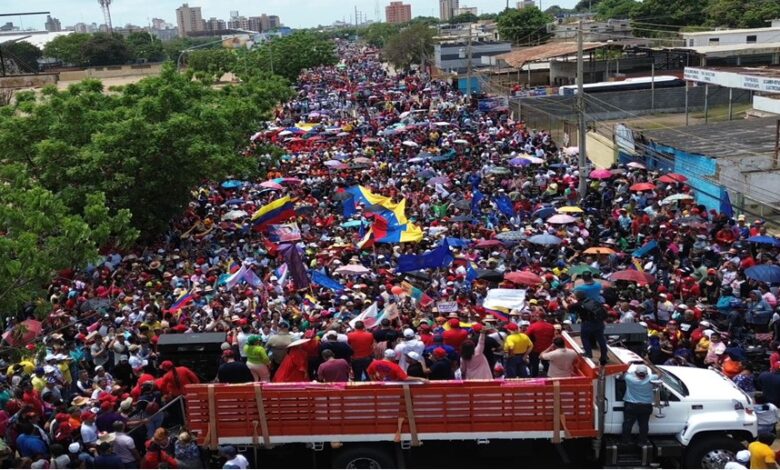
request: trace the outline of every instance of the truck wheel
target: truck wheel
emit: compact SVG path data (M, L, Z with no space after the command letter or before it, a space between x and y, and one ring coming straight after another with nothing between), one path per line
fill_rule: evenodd
M335 469L382 469L395 468L396 466L393 458L389 451L378 447L366 446L359 446L357 447L348 447L338 451L332 460L332 467Z
M685 451L684 468L723 468L726 463L735 460L735 456L737 452L745 448L739 441L724 435L712 435L697 440Z

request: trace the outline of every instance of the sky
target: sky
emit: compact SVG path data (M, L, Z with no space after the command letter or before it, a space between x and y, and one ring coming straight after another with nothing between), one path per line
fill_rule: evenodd
M350 21L356 7L367 19L376 20L376 9L384 21L384 8L391 0L188 0L189 6L201 6L204 19L212 17L228 20L230 10L238 10L242 16L258 16L263 13L278 15L284 25L296 28L331 24L338 20ZM50 11L52 16L59 19L64 27L80 22L102 24L103 17L97 0L2 0L0 13ZM143 26L149 24L151 18L161 18L175 25L175 10L184 0L113 0L110 8L113 26L123 26L128 23ZM500 12L506 5L506 0L461 0L461 6L477 7L480 14ZM438 16L438 0L404 0L412 5L412 16ZM43 28L46 15L38 16L12 16L0 18L3 22L12 21L16 26ZM572 7L577 0L541 0L543 9L555 4L565 7ZM510 6L516 5L516 0L510 0Z

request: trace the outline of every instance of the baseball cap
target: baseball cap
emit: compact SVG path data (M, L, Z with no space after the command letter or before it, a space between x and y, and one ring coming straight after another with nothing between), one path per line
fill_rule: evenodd
M407 328L403 330L403 334L404 338L409 339L410 339L414 338L415 334L414 330L411 329L411 328Z
M385 359L392 360L396 358L396 354L395 350L391 349L386 349L383 355Z
M749 462L751 458L751 454L749 450L744 449L737 452L736 456L736 460L739 462L745 463Z
M641 365L637 365L634 371L635 374L640 375L647 375L648 370L646 366L639 364Z
M416 361L421 361L421 357L420 354L415 351L410 351L406 353L406 356Z

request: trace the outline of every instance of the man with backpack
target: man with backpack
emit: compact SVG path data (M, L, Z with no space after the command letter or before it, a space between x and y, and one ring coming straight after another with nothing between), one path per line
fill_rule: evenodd
M608 353L605 332L605 321L607 317L607 312L603 305L599 302L587 296L586 292L580 290L574 292L577 302L573 304L569 305L569 312L577 314L581 322L581 328L580 332L582 344L585 356L592 359L592 346L597 342L600 350L600 356L599 361L601 365L606 365Z

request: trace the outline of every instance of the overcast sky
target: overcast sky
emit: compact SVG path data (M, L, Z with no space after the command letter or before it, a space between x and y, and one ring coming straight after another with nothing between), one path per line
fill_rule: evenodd
M294 27L307 27L330 24L338 20L350 21L350 16L354 15L355 7L368 19L376 20L376 9L384 21L384 8L391 0L192 0L188 0L189 6L201 6L204 18L216 17L222 19L228 19L230 10L238 10L243 16L258 16L263 13L279 15L284 25ZM53 17L61 19L63 27L72 25L78 22L102 24L102 14L97 0L2 0L0 13L10 13L40 11L50 11ZM111 0L112 23L116 26L122 26L126 24L147 25L152 18L161 18L175 24L175 9L182 4L182 0ZM506 6L506 0L461 0L461 6L476 6L480 14L498 12ZM438 0L405 0L412 4L412 16L438 16ZM3 22L12 21L16 26L43 28L45 16L16 16L0 18ZM556 3L564 7L572 7L577 0L542 0L544 9ZM517 0L510 0L510 5L514 6Z

